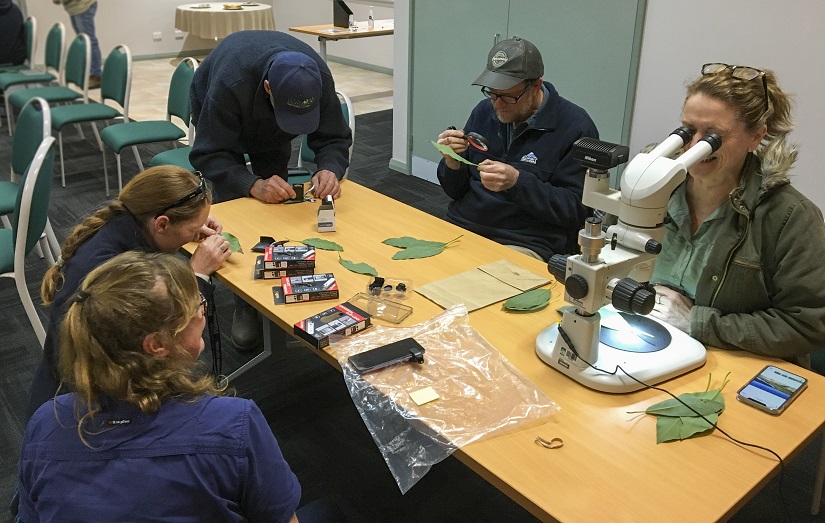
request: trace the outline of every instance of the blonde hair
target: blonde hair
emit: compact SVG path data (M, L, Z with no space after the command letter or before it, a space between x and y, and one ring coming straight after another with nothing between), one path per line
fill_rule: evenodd
M170 205L189 194L200 185L201 179L191 172L179 167L166 165L149 168L135 176L121 191L118 197L88 217L76 227L63 243L59 262L45 273L41 286L41 296L44 304L51 304L63 281L62 266L71 258L79 247L109 221L124 213L131 213L141 225L151 219ZM211 205L212 195L207 185L203 198L195 198L178 206L168 209L164 213L172 223L186 222L198 216L205 205Z
M193 399L208 393L217 393L213 380L180 344L177 337L189 324L197 312L201 299L194 274L188 264L171 255L130 251L113 258L90 273L77 293L69 299L67 312L60 331L59 371L76 395L78 412L78 433L85 443L85 424L91 422L101 409L101 395L133 404L145 413L156 413L167 398L185 396ZM146 336L155 333L161 337L173 357L162 358L147 354L143 345Z
M755 153L760 160L763 174L786 173L796 160L798 152L796 146L787 142L787 136L793 129L794 125L791 115L793 99L779 87L775 74L771 70L763 69L768 92L767 103L761 76L748 81L734 77L727 68L717 73L702 75L688 85L686 99L696 94L702 94L723 102L736 111L749 132L755 132L765 124L767 131Z

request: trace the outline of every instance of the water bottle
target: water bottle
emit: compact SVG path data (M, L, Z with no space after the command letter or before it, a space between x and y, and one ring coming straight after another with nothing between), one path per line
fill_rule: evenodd
M371 5L369 9L368 20L368 29L370 30L374 29L374 20L373 9Z

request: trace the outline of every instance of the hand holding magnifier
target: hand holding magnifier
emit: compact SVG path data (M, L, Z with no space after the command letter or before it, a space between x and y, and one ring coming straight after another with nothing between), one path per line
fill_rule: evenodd
M471 146L480 151L484 153L487 153L489 149L489 144L488 140L478 133L474 132L465 132L462 138L466 139ZM451 126L447 128L450 130L457 130L455 126Z

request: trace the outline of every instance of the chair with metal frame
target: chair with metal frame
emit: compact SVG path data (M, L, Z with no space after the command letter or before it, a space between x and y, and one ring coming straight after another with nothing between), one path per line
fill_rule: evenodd
M6 115L12 114L8 95L16 89L26 88L39 84L49 84L60 81L62 74L61 69L65 39L65 27L60 21L52 26L47 35L45 50L45 65L43 71L27 69L5 72L0 69L0 92L5 93L5 105ZM11 120L8 126L11 132Z
M52 181L50 174L53 168L55 138L50 136L41 142L27 171L21 181L21 189L18 194L11 229L0 229L0 277L13 278L28 318L42 347L45 340L45 330L28 290L25 271L25 257L35 247L46 225Z
M128 47L124 45L118 45L109 54L104 63L101 80L101 102L90 101L82 104L70 104L56 107L52 109L52 129L58 133L58 141L60 158L61 180L62 186L65 187L65 175L63 145L63 128L71 124L90 123L94 132L100 151L104 150L102 141L95 122L117 119L128 121L129 104L132 78L132 60L131 53ZM104 173L106 196L110 196L108 173ZM117 103L122 109L122 113L116 108L106 104L107 100ZM122 179L118 171L118 188L122 189Z
M100 132L100 136L103 143L115 153L117 163L118 179L121 180L121 152L124 148L131 147L140 171L144 168L136 145L165 141L172 141L174 151L178 148L178 140L187 136L187 143L191 143L194 130L191 122L189 96L190 85L198 64L197 60L193 58L184 58L176 68L171 78L168 94L166 120L154 120L127 122L108 126ZM179 118L188 128L188 133L184 133L177 125L172 122L172 116ZM108 177L105 149L103 149L104 174Z
M42 98L34 98L28 102L19 115L18 124L18 131L13 137L10 166L12 180L17 180L22 177L30 165L41 142L51 135L51 121L49 105ZM19 182L0 182L0 220L5 228L10 229L11 225L9 218L14 212L16 202L20 187ZM37 253L41 258L45 257L51 266L55 263L55 259L60 253L60 245L48 220L45 227L45 236L36 247Z
M43 98L53 107L58 104L74 102L80 100L84 103L88 103L88 93L89 73L91 58L91 48L89 37L84 34L80 34L69 44L64 62L63 75L63 84L55 86L35 87L16 90L8 95L8 101L13 109L21 110L28 100L35 97ZM10 135L13 130L13 118L14 110L7 113L10 124ZM78 88L80 92L70 87L73 85Z

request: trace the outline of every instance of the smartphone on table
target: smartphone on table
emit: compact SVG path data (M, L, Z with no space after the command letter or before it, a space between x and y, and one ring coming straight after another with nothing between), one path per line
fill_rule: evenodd
M738 400L774 415L780 415L802 392L807 386L807 379L772 365L768 365L757 375L738 391L737 396Z

